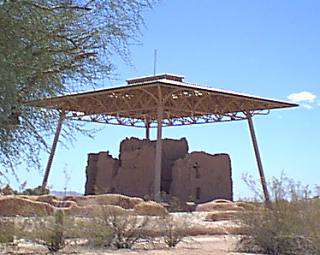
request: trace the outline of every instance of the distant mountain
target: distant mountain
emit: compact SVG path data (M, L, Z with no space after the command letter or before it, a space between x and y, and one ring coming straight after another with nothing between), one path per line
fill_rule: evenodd
M82 196L83 194L73 191L65 191L67 192L61 191L50 191L50 195L51 194L58 197L69 196Z

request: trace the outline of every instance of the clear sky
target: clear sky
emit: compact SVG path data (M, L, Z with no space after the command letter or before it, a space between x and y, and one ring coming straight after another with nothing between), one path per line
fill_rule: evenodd
M169 72L184 75L186 81L204 85L278 99L289 99L300 103L301 107L287 110L273 110L269 116L259 116L254 118L256 131L267 178L279 176L283 170L290 177L309 185L320 184L320 159L319 155L320 143L320 74L319 70L320 64L320 1L304 0L263 1L259 0L163 0L155 9L146 13L145 17L146 27L142 30L141 44L131 46L132 67L115 58L117 69L117 80L103 82L103 87L124 85L127 78L153 74L153 50L158 49L157 73ZM243 121L223 124L198 125L186 127L166 128L163 132L164 137L171 138L188 137L190 151L205 151L211 153L227 153L231 155L235 198L252 196L250 192L241 179L243 172L258 178L258 173L247 124ZM56 190L63 190L65 185L64 168L72 177L67 185L69 190L84 192L87 153L109 150L114 156L118 156L120 141L126 137L136 136L142 138L145 130L116 126L97 126L102 129L93 140L81 135L68 150L59 145L48 182ZM28 186L33 187L41 183L42 175L37 172L26 173L21 169L20 176L21 181L27 180ZM43 169L47 160L47 155L43 156ZM152 137L156 137L153 130Z

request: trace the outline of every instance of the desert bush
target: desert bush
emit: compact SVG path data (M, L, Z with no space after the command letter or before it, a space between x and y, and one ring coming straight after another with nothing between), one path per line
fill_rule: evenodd
M1 189L0 187L0 194L5 195L13 195L18 193L15 191L7 184L4 188Z
M174 247L184 239L188 234L188 228L190 227L190 223L187 218L179 217L175 217L171 215L166 215L168 216L161 217L159 220L159 224L160 224L159 228L161 228L162 236L166 245L169 247Z
M40 186L34 188L30 188L26 189L21 192L16 190L14 190L8 185L7 184L4 188L0 189L0 194L7 195L38 195L49 194L49 189L45 188L47 189L42 190L42 187Z
M56 252L65 247L65 233L68 226L64 214L62 210L56 210L53 217L39 217L29 218L24 221L20 226L17 232L18 237L27 240L46 246L50 252Z
M113 239L113 234L110 228L106 228L101 222L99 219L93 219L93 223L92 221L88 224L87 225L85 229L88 242L90 246L97 247L111 247Z
M117 249L126 248L130 249L136 243L141 239L152 239L147 233L147 229L150 225L150 221L147 216L141 217L134 214L132 212L124 211L120 213L113 210L110 210L106 207L101 207L100 212L94 218L90 219L90 223L92 227L87 229L88 239L91 244L101 246L109 246Z
M244 234L239 243L239 249L243 251L252 252L258 252L277 255L307 255L320 254L320 199L311 199L311 193L308 187L304 187L300 184L282 175L280 179L273 179L269 185L272 199L271 209L264 207L262 203L254 208L248 208L241 214L240 221L243 227Z
M172 195L169 199L169 206L168 210L171 212L180 212L184 211L185 204L177 197L173 196Z
M185 202L183 202L178 198L179 197L173 196L164 192L162 192L161 195L161 201L162 203L167 205L166 207L169 212L181 212L185 211L186 207L186 206Z
M34 188L29 188L24 190L21 194L22 195L42 195L49 194L50 192L48 188L46 188L43 190L41 186L38 186Z
M74 219L74 223L72 227L67 232L67 236L74 238L80 238L88 240L87 244L91 247L97 247L101 248L106 247L111 247L111 244L113 237L111 229L107 226L106 226L104 221L99 217L94 217L90 218L78 218Z
M8 244L13 243L14 239L15 231L15 227L14 222L13 220L5 219L0 219L0 245L4 245Z
M64 215L63 211L59 210L58 209L55 214L53 230L51 234L46 242L46 245L51 252L56 252L65 246L64 233Z
M18 238L23 239L46 246L50 252L55 252L63 248L66 244L65 240L68 239L68 243L72 244L72 240L82 239L88 241L89 246L96 247L126 248L130 248L141 239L150 239L147 229L149 225L149 218L138 216L121 208L123 210L116 210L111 206L100 206L99 211L97 207L88 218L82 217L65 216L64 210L56 210L54 216L38 217L26 218L19 225Z
M125 248L130 248L140 239L149 239L149 236L146 235L144 229L148 223L148 217L139 217L131 215L105 215L104 221L107 223L110 228L112 233L113 239L111 243L114 247L118 249Z

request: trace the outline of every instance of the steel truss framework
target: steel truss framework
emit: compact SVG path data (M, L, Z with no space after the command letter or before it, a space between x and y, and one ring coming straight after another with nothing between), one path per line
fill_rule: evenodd
M247 119L247 115L268 114L270 109L289 107L295 106L290 103L261 98L208 88L196 86L182 82L173 81L165 79L159 79L154 81L135 84L128 86L66 96L45 99L38 101L29 102L29 104L42 107L59 109L67 112L66 119L95 122L109 124L144 128L148 127L152 128L157 127L157 114L159 106L163 108L162 119L162 124L164 127L169 126L177 126L220 122L235 121Z
M266 115L270 113L269 109L268 111L257 111L245 112L227 113L222 115L218 114L205 115L199 116L195 116L176 118L170 118L170 117L162 119L162 126L165 127L180 126L198 124L205 124L221 122L238 121L248 119L247 115L250 114L251 116L256 115ZM146 128L146 121L142 119L121 117L117 116L113 116L98 114L88 116L81 114L69 114L64 118L71 120L88 122L92 122L104 124L117 125L140 128ZM150 120L148 124L150 128L157 128L157 121ZM164 112L164 115L169 115L168 112Z
M162 150L162 127L223 122L244 120L248 120L249 127L266 203L269 204L269 196L253 124L252 116L268 114L271 109L293 107L297 106L296 104L226 91L194 85L183 82L183 77L165 74L128 80L128 85L120 87L45 99L25 103L29 105L60 110L61 114L44 177L42 188L46 187L51 166L63 120L66 119L135 127L146 128L146 138L149 139L149 129L157 127L157 137L154 176L154 197L156 201L160 201L161 166Z

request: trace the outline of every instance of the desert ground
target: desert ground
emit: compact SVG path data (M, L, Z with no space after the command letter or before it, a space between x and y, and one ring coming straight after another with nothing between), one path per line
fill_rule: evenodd
M178 244L176 248L167 248L156 243L147 245L149 246L147 248L145 244L140 243L133 249L122 249L118 250L108 249L91 249L84 247L78 247L69 246L60 252L55 254L82 254L91 255L96 254L105 255L109 255L113 254L118 255L135 255L133 254L146 255L183 255L187 254L194 255L249 255L248 253L238 253L234 251L235 249L236 243L239 236L235 235L211 235L213 236L205 235L207 236L186 237L184 241ZM20 243L13 249L9 249L0 253L1 254L46 254L47 250L45 247L32 244Z
M87 239L83 233L73 238L66 238L66 246L56 254L177 254L195 254L199 255L206 254L235 254L237 241L240 237L241 232L241 228L238 223L236 217L244 208L245 204L233 202L225 200L217 200L198 205L192 212L173 212L159 204L151 201L146 202L141 199L127 197L119 195L105 195L81 197L70 197L61 199L50 195L44 196L2 196L0 199L0 213L1 219L8 219L12 221L16 227L22 226L26 226L26 220L36 221L40 219L54 219L55 211L63 211L65 215L74 219L80 219L80 221L90 221L96 211L102 208L112 209L113 213L122 215L125 213L141 219L148 218L151 226L148 230L154 238L147 240L142 238L130 249L93 248L86 243ZM36 242L20 238L16 238L13 243L1 249L2 254L44 254L48 253L47 247ZM169 217L176 224L176 228L185 230L183 239L175 248L168 248L163 240L165 231L164 222L160 220L164 217ZM33 227L28 233L32 232L38 227ZM161 222L156 224L154 222Z

